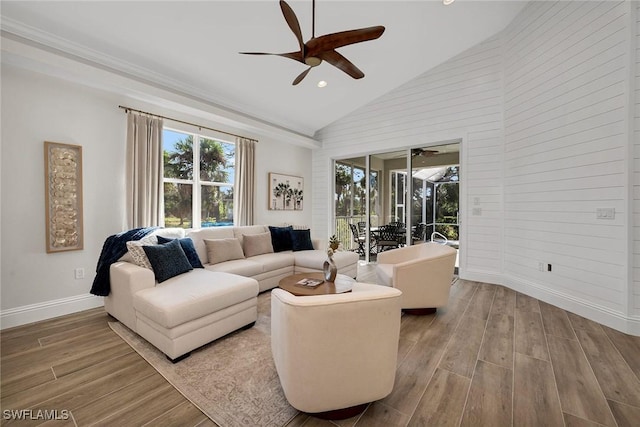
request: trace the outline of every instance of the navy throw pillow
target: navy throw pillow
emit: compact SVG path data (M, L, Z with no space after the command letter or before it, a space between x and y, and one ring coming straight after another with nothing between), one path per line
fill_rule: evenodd
M302 230L295 230L291 229L290 232L292 243L292 251L314 250L310 235L310 229Z
M193 268L204 268L197 253L192 239L187 237L178 239L179 242L189 262ZM157 240L159 244L165 244L170 242L175 239L169 239L161 236L157 236Z
M282 227L278 227L268 226L271 234L272 244L274 252L278 252L292 250L292 240L290 232L293 229L292 226Z
M193 269L182 248L179 241L175 240L162 245L146 246L142 246L149 260L154 272L156 280L160 283L168 279L189 271Z

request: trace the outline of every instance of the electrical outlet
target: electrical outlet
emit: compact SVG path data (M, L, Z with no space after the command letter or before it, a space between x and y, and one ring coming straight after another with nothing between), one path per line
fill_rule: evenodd
M551 264L547 264L547 271L550 272L552 271L552 266Z
M472 211L472 215L477 216L481 216L482 214L482 209L478 207L479 208L473 208Z
M84 279L85 275L85 273L84 268L76 268L74 271L74 275L75 279L79 280L80 279Z
M539 262L538 265L538 270L540 271L544 271L544 264L543 262Z

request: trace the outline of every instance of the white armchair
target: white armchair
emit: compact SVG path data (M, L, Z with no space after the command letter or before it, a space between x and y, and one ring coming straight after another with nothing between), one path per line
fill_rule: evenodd
M402 291L401 304L403 311L414 314L423 314L435 312L438 307L442 307L447 304L454 272L457 251L453 247L430 242L386 251L378 254L376 270L378 284L394 287Z
M353 416L365 409L368 403L385 397L392 391L395 379L401 314L400 305L401 292L395 289L371 284L355 283L352 292L348 293L314 296L295 296L281 289L273 289L271 296L271 344L274 361L285 396L294 408L321 418L332 419L341 419Z

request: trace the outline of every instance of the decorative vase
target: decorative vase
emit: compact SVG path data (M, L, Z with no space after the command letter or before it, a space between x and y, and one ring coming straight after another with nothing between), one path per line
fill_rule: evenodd
M337 268L332 258L329 258L328 260L324 262L323 267L324 277L325 281L330 282L334 282L335 279L337 274Z

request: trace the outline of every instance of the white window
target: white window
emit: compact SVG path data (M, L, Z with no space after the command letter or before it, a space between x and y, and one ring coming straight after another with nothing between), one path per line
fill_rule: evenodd
M164 128L163 133L164 182L164 226L170 227L197 228L224 225L233 225L233 204L235 169L235 144L193 133Z

